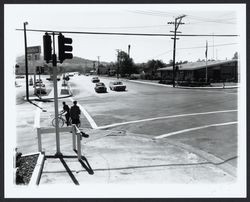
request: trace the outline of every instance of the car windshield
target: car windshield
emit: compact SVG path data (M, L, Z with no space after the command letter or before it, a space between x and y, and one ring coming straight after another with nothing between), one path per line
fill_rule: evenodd
M122 82L114 82L114 85L122 85Z
M105 86L104 83L97 83L96 86Z

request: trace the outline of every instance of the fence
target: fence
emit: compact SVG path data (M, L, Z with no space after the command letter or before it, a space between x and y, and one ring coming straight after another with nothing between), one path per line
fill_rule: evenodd
M82 155L81 154L81 132L78 127L74 124L72 126L68 127L59 128L59 132L72 132L72 148L73 150L77 150L77 155L79 160L80 160ZM54 133L55 135L55 128L41 127L43 128L38 127L40 128L37 128L38 146L38 151L41 152L42 152L42 136L43 134Z

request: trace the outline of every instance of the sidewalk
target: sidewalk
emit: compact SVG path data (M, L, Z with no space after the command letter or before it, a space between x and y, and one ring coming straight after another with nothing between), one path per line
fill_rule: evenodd
M81 144L82 146L82 160L78 161L76 152L72 150L72 135L69 133L61 133L61 146L62 158L57 158L54 156L56 147L55 142L49 141L44 141L43 146L46 158L39 186L51 184L72 184L79 185L93 183L148 183L152 184L157 183L183 183L187 184L206 183L229 183L234 182L236 178L217 166L214 162L206 160L201 156L179 146L177 142L165 140L154 140L148 136L117 131L105 130L83 129L85 133L89 134L89 138L82 138Z

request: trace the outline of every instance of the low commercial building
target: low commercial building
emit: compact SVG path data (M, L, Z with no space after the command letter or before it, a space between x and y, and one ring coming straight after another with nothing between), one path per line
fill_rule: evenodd
M238 61L236 60L226 60L220 61L216 60L218 61L207 61L207 64L205 61L197 62L191 62L183 64L177 65L176 68L176 75L175 80L178 81L191 81L204 82L206 79L206 71L207 73L207 81L212 83L213 82L238 82L239 80ZM163 67L157 70L160 71L161 75L161 80L164 81L172 81L173 70L173 66Z

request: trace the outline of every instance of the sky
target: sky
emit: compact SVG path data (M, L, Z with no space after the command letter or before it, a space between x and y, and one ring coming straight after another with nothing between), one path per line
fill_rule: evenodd
M132 4L107 5L75 4L43 4L39 5L35 4L9 4L5 4L5 53L10 53L14 58L24 54L24 36L23 31L18 31L15 29L23 29L23 22L28 22L27 29L52 30L58 31L107 32L140 33L152 33L169 34L174 28L174 24L167 24L180 15L186 15L181 21L186 24L181 24L178 29L183 34L236 34L240 36L243 18L242 14L243 5L230 5L212 4L208 5L188 4L154 4L146 5ZM87 59L96 60L100 55L100 61L115 62L117 58L117 49L122 50L127 52L130 44L130 55L136 63L146 62L151 59L159 59L166 63L173 58L173 41L170 36L131 36L89 35L65 33L63 36L73 38L73 55ZM237 50L239 53L240 43L240 37L215 37L211 36L205 37L183 37L176 41L176 61L196 61L199 59L205 59L206 41L208 42L208 59L231 59ZM28 46L34 46L41 45L43 54L43 39L44 32L31 32L27 31L27 42Z

